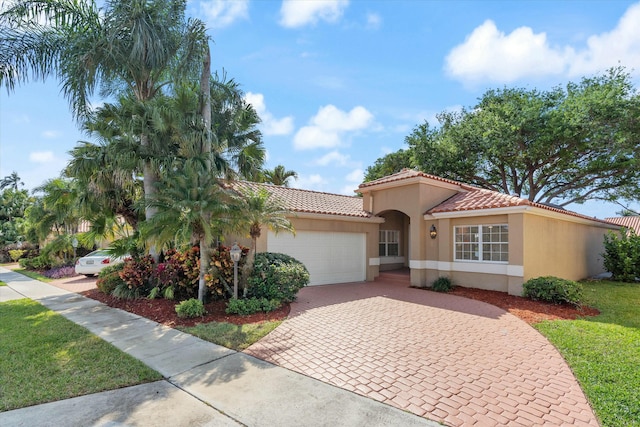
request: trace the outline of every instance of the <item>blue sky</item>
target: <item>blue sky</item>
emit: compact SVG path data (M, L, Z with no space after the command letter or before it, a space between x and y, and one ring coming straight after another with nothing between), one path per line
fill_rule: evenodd
M437 112L473 105L487 89L506 86L545 89L599 73L621 63L633 74L635 86L640 88L640 1L494 1L310 0L288 1L263 0L189 1L188 14L206 21L212 39L213 68L237 80L262 118L263 141L268 152L267 168L282 164L300 174L295 187L352 195L367 169L377 158L404 147L404 138L425 119L434 125ZM66 100L60 95L58 81L22 85L10 94L0 92L0 178L16 170L29 189L59 175L77 141L87 140L74 123ZM594 202L569 208L596 217L614 216L620 206Z

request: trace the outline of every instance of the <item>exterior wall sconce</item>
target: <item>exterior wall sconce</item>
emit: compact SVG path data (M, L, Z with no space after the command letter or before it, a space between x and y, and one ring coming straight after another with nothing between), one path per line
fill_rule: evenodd
M431 239L435 239L437 236L437 229L435 225L432 225L430 228L430 232L429 232Z

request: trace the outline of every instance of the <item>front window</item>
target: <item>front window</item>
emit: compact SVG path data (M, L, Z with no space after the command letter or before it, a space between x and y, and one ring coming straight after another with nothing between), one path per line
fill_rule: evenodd
M388 256L399 256L399 230L379 230L379 256L383 257Z
M459 261L508 262L508 225L488 225L458 226L454 227L454 239L455 253L454 260Z

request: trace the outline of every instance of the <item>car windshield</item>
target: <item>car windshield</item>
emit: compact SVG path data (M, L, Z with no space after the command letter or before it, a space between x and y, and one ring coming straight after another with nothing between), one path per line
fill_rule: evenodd
M110 255L107 250L97 250L95 251L90 253L85 257L102 256L110 256Z

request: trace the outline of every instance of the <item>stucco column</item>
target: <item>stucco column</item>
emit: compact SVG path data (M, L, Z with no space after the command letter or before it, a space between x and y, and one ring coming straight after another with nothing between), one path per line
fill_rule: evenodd
M426 223L423 218L422 213L418 215L412 215L410 218L410 242L409 255L411 271L410 270L411 285L422 287L426 286L427 270L426 272L427 247L425 239L427 238L427 230Z

